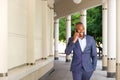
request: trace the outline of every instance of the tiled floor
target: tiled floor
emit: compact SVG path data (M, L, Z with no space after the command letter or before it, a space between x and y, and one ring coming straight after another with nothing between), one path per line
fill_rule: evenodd
M72 80L72 75L70 71L69 72L70 67L70 63L66 63L64 59L65 58L61 58L57 61L55 61L55 70L52 74L48 75L50 76L45 79L46 80ZM97 69L94 73L92 77L91 76L91 80L115 80L115 78L107 78L106 75L106 71L102 71L101 68L101 60L98 60Z

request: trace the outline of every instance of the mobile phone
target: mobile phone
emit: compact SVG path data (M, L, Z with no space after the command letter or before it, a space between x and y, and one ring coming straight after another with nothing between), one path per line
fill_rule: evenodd
M77 32L78 32L77 28L76 31Z

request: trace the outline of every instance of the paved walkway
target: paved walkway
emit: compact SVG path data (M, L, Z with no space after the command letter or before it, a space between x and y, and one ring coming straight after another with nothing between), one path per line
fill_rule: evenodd
M65 58L61 58L57 61L56 59L55 64L55 71L46 78L45 80L72 80L72 75L70 71L69 72L70 67L70 63L66 63L64 59ZM101 71L101 60L98 60L97 68L90 80L115 80L115 78L107 78L106 76L107 72L105 71Z

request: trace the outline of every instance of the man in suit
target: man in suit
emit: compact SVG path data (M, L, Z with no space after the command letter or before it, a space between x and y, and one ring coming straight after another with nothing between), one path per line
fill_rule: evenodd
M68 56L71 52L72 50L73 52L73 56L71 66L71 70L70 68L71 72L72 70L73 80L90 80L90 78L92 75L94 70L96 69L97 59L96 43L93 37L88 35L85 35L85 30L83 24L84 23L79 22L77 23L76 24L76 30L73 37L69 38L69 40L67 46L65 50L65 52Z

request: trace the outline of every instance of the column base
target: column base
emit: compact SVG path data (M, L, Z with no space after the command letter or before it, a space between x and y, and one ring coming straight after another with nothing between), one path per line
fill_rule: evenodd
M71 55L66 55L66 62L71 62Z
M120 80L120 63L117 63L116 66L116 80Z
M110 78L115 78L116 77L116 73L108 72L107 73L107 77Z
M56 57L53 59L57 60L60 58Z
M47 58L42 58L42 60L47 60Z
M36 63L26 63L26 65L34 65Z
M54 60L58 60L59 58L58 54L58 50L55 50Z
M71 60L70 59L66 59L66 62L71 62Z
M116 58L108 58L107 61L107 77L110 78L115 78L116 76Z
M105 71L107 70L107 67L106 66L102 66L102 70Z
M53 57L55 55L49 55L49 57Z
M4 77L8 76L8 73L0 73L0 77Z
M107 70L107 55L103 55L102 58L102 70L104 70L102 71Z

